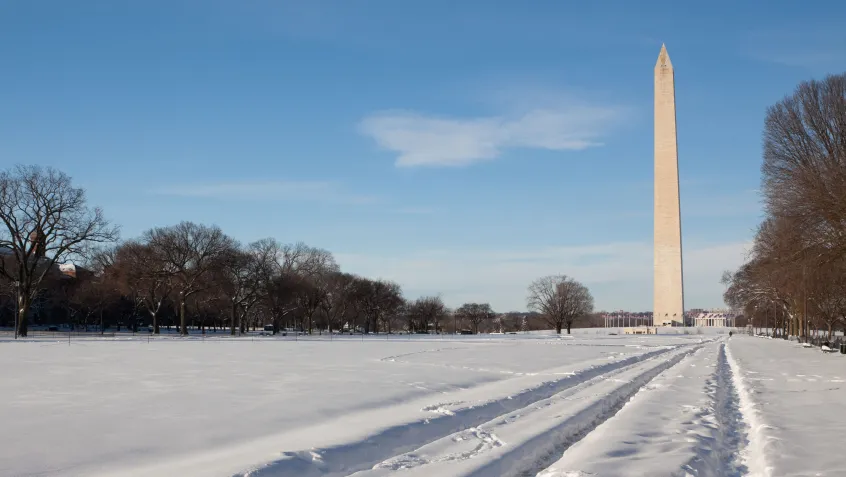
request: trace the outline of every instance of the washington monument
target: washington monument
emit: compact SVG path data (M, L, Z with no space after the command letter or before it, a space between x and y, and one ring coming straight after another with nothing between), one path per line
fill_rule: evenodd
M675 100L674 71L666 47L662 45L654 71L654 239L654 284L653 325L658 326L672 325L674 321L683 322L684 310L681 231L678 162Z

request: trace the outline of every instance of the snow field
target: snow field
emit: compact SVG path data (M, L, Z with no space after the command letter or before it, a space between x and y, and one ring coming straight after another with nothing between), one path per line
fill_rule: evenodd
M3 404L0 408L0 475L139 475L234 475L309 449L350 448L363 453L342 458L351 463L376 463L408 449L392 449L390 454L367 457L367 446L354 444L388 429L416 428L413 423L441 415L424 408L446 402L465 401L473 405L493 401L533 389L555 390L545 383L569 379L573 373L655 351L677 339L607 340L597 347L585 340L534 338L492 340L430 339L371 341L344 340L326 341L160 340L81 341L43 340L0 343L0 361L6 364L0 386ZM495 412L493 404L485 412Z
M297 452L289 452L281 459L246 474L250 477L279 476L295 475L304 477L314 475L328 476L345 475L382 465L393 470L404 469L410 465L394 465L384 460L404 459L403 454L425 444L475 427L503 415L531 406L562 391L604 374L666 353L674 348L664 346L630 355L621 355L583 363L582 369L575 371L559 370L546 373L548 377L543 383L530 385L530 381L523 379L445 395L438 402L422 401L414 406L425 414L411 422L404 421L395 426L376 428L372 426L359 426L357 430L368 430L365 439L330 447L314 448Z
M234 476L238 477L533 476L545 477L608 476L846 476L846 466L839 451L846 431L846 414L839 412L846 403L846 358L782 341L706 333L702 335L619 336L585 334L563 339L541 334L495 337L411 337L394 339L276 340L88 340L72 342L44 339L0 343L0 360L6 364L0 386L0 475L25 476Z
M534 475L534 470L542 468L551 455L559 455L568 444L577 440L607 418L635 392L655 375L678 362L694 350L686 345L682 350L666 349L644 355L644 359L632 360L599 370L602 374L586 373L580 376L577 383L547 398L538 399L525 406L511 410L485 422L451 434L426 444L411 452L391 458L375 466L373 470L354 473L355 477L372 477L392 475L394 471L402 469L402 475L414 476L443 475L481 476L492 475L504 476L529 474Z
M846 440L846 414L842 412L846 405L846 355L822 353L818 348L807 349L796 343L782 340L741 337L738 341L733 338L727 345L729 360L735 370L735 377L740 394L741 409L750 426L748 454L746 460L752 477L797 477L802 476L837 477L846 475L846 460L843 456L843 445Z

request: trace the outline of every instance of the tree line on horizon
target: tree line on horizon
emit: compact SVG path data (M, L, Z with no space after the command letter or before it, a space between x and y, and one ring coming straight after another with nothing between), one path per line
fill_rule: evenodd
M553 328L559 333L579 321L591 323L594 301L587 287L570 277L558 275L539 278L529 286L527 304L532 313L496 313L488 303L466 303L451 311L438 295L406 299L399 284L391 281L363 277L341 271L331 252L302 243L284 244L270 237L244 245L217 227L186 221L171 226L150 228L138 237L120 242L118 228L107 220L101 208L87 206L84 189L75 187L68 175L52 168L18 165L0 175L0 327L15 318L19 336L27 336L30 324L69 324L80 327L97 326L101 332L110 327L138 330L139 325L149 326L153 334L173 325L182 336L195 332L220 331L234 335L271 325L273 335L287 329L303 333L342 332L377 333L511 332ZM60 267L66 263L80 264L64 271Z
M763 159L761 167L761 188L764 206L764 217L757 229L748 259L738 270L724 272L723 281L727 286L724 296L726 304L743 311L754 327L784 338L795 337L804 340L831 340L836 329L846 330L846 73L800 83L793 92L766 110L763 135Z

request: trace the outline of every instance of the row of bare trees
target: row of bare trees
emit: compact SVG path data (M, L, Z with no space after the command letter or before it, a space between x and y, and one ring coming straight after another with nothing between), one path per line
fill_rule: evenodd
M18 166L0 175L0 221L0 289L0 302L12 302L19 334L26 337L34 304L59 309L59 323L99 324L101 332L108 324L136 328L146 322L157 335L165 321L184 335L193 329L203 333L224 328L232 335L272 324L273 334L285 329L305 333L337 331L439 333L450 327L453 332L518 331L554 326L559 333L564 326L569 330L574 320L591 314L593 303L587 288L564 276L547 277L532 284L528 305L537 313L497 315L488 303L467 303L451 312L439 296L426 296L406 301L397 282L374 280L342 272L329 251L299 243L285 245L270 237L243 245L218 227L187 222L147 230L140 237L118 243L118 230L105 219L100 208L88 208L83 190L74 186L68 176L53 169L34 166ZM82 263L68 275L58 266L65 262Z
M723 280L727 287L724 298L727 304L742 310L752 325L784 337L795 336L805 340L820 336L830 340L835 331L846 326L846 74L828 76L822 80L801 83L792 94L768 109L765 122L762 174L762 190L765 207L765 216L757 231L749 259L738 270L724 274Z

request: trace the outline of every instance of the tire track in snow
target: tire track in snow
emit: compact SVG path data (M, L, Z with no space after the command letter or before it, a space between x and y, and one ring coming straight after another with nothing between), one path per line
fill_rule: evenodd
M429 353L436 353L441 351L450 350L458 350L467 349L467 347L451 347L443 347L426 349L418 351L389 356L381 358L379 361L386 362L396 362L398 358L402 358L406 357L411 356Z
M454 442L477 441L477 444L471 449L465 451L449 454L445 456L433 459L422 456L415 452L405 454L390 459L376 465L372 469L386 469L395 470L409 469L434 463L438 463L458 461L469 459L496 448L502 447L506 444L494 433L478 427L474 427L453 435L452 439Z
M528 406L500 416L478 426L449 435L425 444L411 452L392 457L374 466L373 469L405 470L435 464L468 460L505 445L496 433L518 421L539 419L534 413L543 413L553 406L604 397L605 393L592 390L599 384L608 382L625 383L630 381L616 377L629 372L634 368L652 360L660 360L660 355L631 365L615 369L581 382L556 394L549 398L537 401ZM435 451L435 455L427 448L445 440L451 441L459 449L452 449L442 452ZM453 414L443 406L459 405L461 402L427 406L424 411ZM469 443L478 441L474 448L467 448ZM366 470L361 475L369 475Z
M626 403L629 399L661 373L682 361L702 346L698 345L673 356L657 365L648 369L600 398L577 413L562 421L547 431L537 435L511 450L499 458L465 476L468 477L481 477L493 475L502 476L521 476L534 477L555 462L571 446L582 439L604 422L613 417Z
M373 467L387 460L407 453L446 436L473 428L501 416L507 416L515 411L532 405L601 375L657 357L690 345L677 345L665 347L616 361L588 368L571 375L556 379L501 399L491 401L475 406L454 410L451 415L444 414L384 429L373 435L358 441L322 449L315 449L292 452L283 452L280 459L250 471L234 475L233 477L283 477L344 476Z

